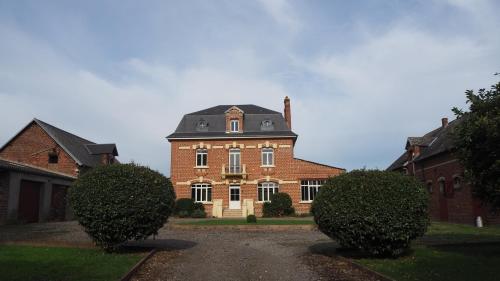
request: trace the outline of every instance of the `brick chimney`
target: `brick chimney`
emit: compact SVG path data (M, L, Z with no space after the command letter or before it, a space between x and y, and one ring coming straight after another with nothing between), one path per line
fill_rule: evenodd
M284 117L287 124L290 130L292 129L291 124L291 115L290 100L288 96L286 96L284 100Z
M444 128L448 126L448 118L443 118L441 119L442 123L442 127Z

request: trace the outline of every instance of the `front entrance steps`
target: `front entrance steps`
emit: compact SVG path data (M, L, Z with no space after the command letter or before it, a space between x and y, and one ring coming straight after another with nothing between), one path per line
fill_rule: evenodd
M243 217L242 209L234 209L224 208L223 210L222 217L225 218L239 218Z

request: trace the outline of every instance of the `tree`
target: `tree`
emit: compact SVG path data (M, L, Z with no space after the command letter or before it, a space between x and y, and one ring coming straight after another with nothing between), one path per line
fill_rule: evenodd
M470 110L466 112L453 107L453 111L460 121L454 130L454 139L457 150L457 155L465 169L466 178L471 182L473 193L493 210L499 211L500 207L500 82L490 87L490 90L480 89L476 94L471 90L466 91L467 102Z
M112 251L118 249L122 243L132 239L137 240L144 239L154 234L164 225L174 208L175 194L170 180L159 173L148 168L132 164L114 164L97 167L80 176L70 189L70 201L77 219L96 243L107 251Z

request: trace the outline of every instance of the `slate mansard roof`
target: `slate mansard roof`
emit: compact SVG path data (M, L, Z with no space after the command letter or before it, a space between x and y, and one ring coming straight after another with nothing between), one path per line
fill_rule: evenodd
M98 144L65 131L42 121L35 118L25 127L2 147L1 146L0 151L2 150L29 126L33 123L37 124L60 146L76 161L78 165L83 166L94 167L100 164L102 160L100 154L113 154L114 156L118 156L118 152L115 144Z
M406 145L406 149L407 147L412 145L416 145L420 146L420 154L416 158L411 161L417 162L431 157L445 152L449 152L455 149L452 133L455 127L460 123L462 119L457 119L452 121L446 126L437 128L426 134L421 137L408 137ZM396 170L403 167L408 159L406 150L402 155L387 168L389 171Z
M195 112L184 115L175 132L166 137L170 140L177 139L193 139L216 138L245 138L274 137L291 138L296 139L297 135L289 129L284 118L281 113L258 106L249 104L250 105L220 105ZM243 111L243 133L226 133L226 119L225 115L226 111L234 106ZM201 130L199 126L200 122L207 125ZM264 122L271 124L268 126L263 126Z

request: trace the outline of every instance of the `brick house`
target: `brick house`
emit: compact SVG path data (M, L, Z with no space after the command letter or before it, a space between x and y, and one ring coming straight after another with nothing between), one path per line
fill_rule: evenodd
M118 154L116 144L97 144L60 129L37 119L34 119L4 145L0 149L0 224L10 220L17 220L25 222L32 222L52 220L64 220L70 215L67 211L66 197L67 189L80 173L95 166L114 163Z
M223 217L241 217L250 214L262 215L263 202L269 201L272 194L279 191L290 194L296 213L308 213L313 199L320 186L328 177L335 176L345 171L344 169L303 160L294 157L294 146L298 136L291 129L291 117L290 100L287 96L284 101L285 106L284 114L255 105L221 105L184 115L175 132L166 137L171 144L171 179L178 198L191 198L197 202L204 202L208 216Z
M453 129L460 122L460 118L449 123L447 118L442 118L440 127L420 137L408 137L406 143L405 150L401 156L389 166L387 170L394 171L398 171L416 177L424 183L430 195L430 215L432 220L444 221L456 223L470 224L474 224L479 215L485 223L496 224L500 222L499 217L489 213L485 207L481 206L481 202L477 199L473 197L470 186L464 178L464 169L457 158L454 154L455 149L451 133Z

